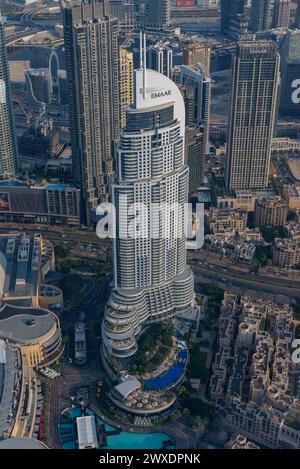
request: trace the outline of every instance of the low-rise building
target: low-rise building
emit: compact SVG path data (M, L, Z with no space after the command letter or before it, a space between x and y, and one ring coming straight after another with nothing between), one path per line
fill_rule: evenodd
M272 258L273 264L279 267L286 268L290 268L295 267L300 265L300 241L295 240L287 238L283 239L275 239L275 243L272 247Z
M0 184L0 222L15 223L30 223L63 224L76 225L80 224L80 190L65 184L50 184L40 187L35 186L31 187L17 181L11 182L7 181Z
M288 206L289 210L299 210L300 208L300 184L298 183L296 184L285 184L282 189L282 196Z
M206 212L206 222L208 227L210 231L214 234L229 232L237 232L241 234L246 230L247 226L247 213L241 210L222 210L220 209L212 208Z
M250 441L244 436L239 434L227 444L227 448L236 450L237 449L260 449L260 447L254 443Z
M0 306L3 304L11 304L24 307L36 307L40 306L52 309L57 309L61 307L63 303L63 298L62 291L57 287L44 284L45 277L49 272L55 268L55 260L54 249L52 243L44 238L39 233L29 237L24 234L13 234L9 235L0 235Z
M240 432L246 437L267 447L274 448L300 448L300 419L299 400L291 394L290 372L291 366L291 355L290 348L294 333L293 310L287 305L278 305L268 300L246 297L239 298L226 292L221 310L219 328L218 347L213 365L213 372L210 383L210 398L216 402L216 408L235 431Z
M282 201L280 197L276 197L272 198L261 198L256 200L254 216L255 218L255 225L260 228L267 227L277 227L281 226L285 224L287 220L288 210L286 203Z

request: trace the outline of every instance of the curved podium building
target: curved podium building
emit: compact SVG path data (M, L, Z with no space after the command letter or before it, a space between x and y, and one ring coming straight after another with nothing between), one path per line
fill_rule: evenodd
M121 359L131 357L137 350L136 338L145 326L153 322L167 319L195 307L194 300L194 284L193 273L186 264L186 247L183 208L188 199L189 170L184 161L185 108L182 96L176 85L167 77L155 71L146 70L142 66L135 74L134 104L126 112L126 126L122 133L120 148L118 153L117 182L113 187L112 196L116 211L116 230L114 242L114 288L107 304L102 329L104 358L115 357Z

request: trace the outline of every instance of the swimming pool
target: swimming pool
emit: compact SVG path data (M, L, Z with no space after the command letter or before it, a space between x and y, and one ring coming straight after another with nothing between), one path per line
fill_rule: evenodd
M152 390L168 389L176 385L182 377L185 371L188 355L188 353L186 349L179 351L178 357L178 361L168 370L164 374L160 375L155 378L151 379L145 381L144 385L145 389Z
M161 432L147 433L140 433L128 431L121 431L119 434L107 435L107 446L103 447L103 449L161 449L163 446L163 442L171 439L170 435ZM69 424L64 423L59 425L61 432L62 447L65 449L72 449L76 448L75 437L71 442L69 438L64 438L64 431L68 428ZM72 423L72 427L75 429L76 423L74 419L82 415L82 412L80 408L74 408L69 411L68 417ZM97 424L104 425L106 432L111 432L116 430L118 428L107 423L101 418L97 416ZM94 411L90 409L87 409L87 415L95 415ZM174 448L174 446L168 446L168 448Z

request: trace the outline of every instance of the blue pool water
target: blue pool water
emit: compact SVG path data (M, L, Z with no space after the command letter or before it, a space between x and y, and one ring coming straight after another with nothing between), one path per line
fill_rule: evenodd
M107 445L104 449L161 449L164 441L171 439L169 435L165 433L161 433L157 432L153 433L141 433L122 431L116 435L107 435ZM75 408L70 410L68 416L70 420L70 423L62 423L58 426L62 430L60 434L63 448L66 449L76 449L75 437L74 435L76 423L74 419L82 415L82 412L80 408ZM116 430L116 427L106 423L102 418L97 417L97 423L105 425L105 431L110 432ZM87 409L87 415L95 415L92 409ZM70 433L66 434L65 432L70 429Z
M107 439L108 444L107 449L161 449L164 441L170 439L169 435L162 433L142 433L126 432L122 432L118 435L108 436Z
M46 186L50 189L55 190L63 190L69 186L66 184L49 184Z
M183 350L178 353L178 361L168 370L164 374L152 379L145 381L144 386L146 389L151 390L167 389L176 384L180 379L184 373L188 355L186 349Z
M8 180L6 181L1 181L0 184L1 187L18 187L23 185L24 184L20 181L16 180Z

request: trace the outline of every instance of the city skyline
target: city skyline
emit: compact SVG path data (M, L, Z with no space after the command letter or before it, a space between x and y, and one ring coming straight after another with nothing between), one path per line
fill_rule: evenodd
M0 449L69 449L59 453L69 464L72 459L138 467L142 463L209 464L214 459L239 465L245 455L230 449L258 449L261 461L289 461L289 450L300 448L300 76L299 1L279 0L65 0L60 4L51 0L42 0L32 3L2 4L0 26L0 197ZM250 464L257 458L256 451L247 453Z

